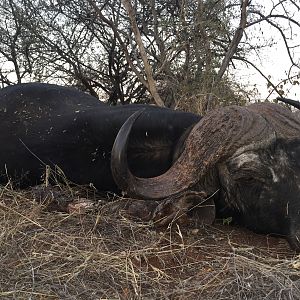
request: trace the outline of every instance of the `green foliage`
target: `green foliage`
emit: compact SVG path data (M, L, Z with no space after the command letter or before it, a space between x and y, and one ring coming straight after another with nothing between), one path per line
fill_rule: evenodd
M222 223L224 224L222 225L230 225L231 224L233 220L232 217L228 217L230 218L223 219Z

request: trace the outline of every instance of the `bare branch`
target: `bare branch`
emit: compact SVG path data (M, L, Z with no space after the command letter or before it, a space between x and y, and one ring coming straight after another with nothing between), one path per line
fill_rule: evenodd
M128 16L130 20L133 32L135 36L136 42L138 46L141 57L143 61L145 71L148 83L148 87L151 94L156 104L160 106L165 106L157 90L155 81L153 77L153 72L148 60L147 56L138 27L136 22L134 10L133 8L130 0L122 0L122 2L128 14Z
M123 41L115 24L104 16L101 11L93 0L88 0L89 4L93 7L95 11L101 20L108 25L113 31L120 45L121 46L127 61L133 71L139 79L142 84L146 86L147 89L149 89L149 86L147 82L136 68L133 63L131 59L128 51L126 46Z
M275 19L279 19L279 18L287 20L292 23L299 27L300 27L300 23L294 19L286 15L278 14L271 14L266 16L261 13L260 11L254 10L250 10L247 12L259 15L261 18L252 22L247 23L246 28L250 27L254 25L267 20L270 19L274 18Z
M253 11L253 13L257 14L261 17L260 21L265 21L278 30L283 40L289 57L292 64L297 67L300 68L300 66L295 62L291 53L290 48L288 44L287 39L283 30L277 24L270 20L270 18L282 18L286 19L300 27L300 23L292 19L287 16L281 15L274 15L264 16L261 12L257 11ZM253 22L252 25L256 23L254 22Z
M247 64L251 65L266 81L268 85L269 86L273 88L273 89L265 99L267 100L271 95L274 91L281 97L282 97L282 93L281 92L278 88L285 80L280 81L277 85L274 84L256 65L250 61L244 58L240 57L234 57L232 58L238 60L242 61ZM296 77L295 78L299 75L295 75L290 78Z
M246 1L242 1L241 10L241 14L239 26L236 31L232 40L230 44L227 52L223 60L220 68L218 72L216 80L219 81L222 77L230 62L230 61L235 53L243 35L247 20L247 7L249 4L251 0L244 0Z
M246 1L242 1L241 7L241 11L239 27L237 28L226 53L224 58L223 58L221 66L214 81L212 81L212 82L211 91L213 87L213 86L219 83L229 65L230 62L237 50L239 44L243 36L247 21L247 8L251 1L252 0L244 0ZM206 98L206 110L210 110L212 108L213 94L210 92Z

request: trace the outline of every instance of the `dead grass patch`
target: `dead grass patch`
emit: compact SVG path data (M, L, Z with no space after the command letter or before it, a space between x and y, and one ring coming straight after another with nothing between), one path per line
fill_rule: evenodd
M113 204L105 199L82 190L65 191L53 195L52 200L47 199L41 204L37 201L35 191L15 191L2 187L0 194L0 220L1 224L0 243L0 298L5 299L300 299L300 258L293 253L284 239L254 234L244 229L219 224L197 228L193 227L182 227L175 224L168 228L157 230L149 223L142 223L128 219L122 210L110 209ZM84 214L70 214L49 209L49 203L53 200L60 202L60 197L82 197L87 195L98 204Z

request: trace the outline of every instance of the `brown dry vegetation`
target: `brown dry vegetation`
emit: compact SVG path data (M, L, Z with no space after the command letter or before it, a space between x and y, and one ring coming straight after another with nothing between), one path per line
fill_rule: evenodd
M151 223L143 223L129 219L121 208L115 209L126 200L113 197L109 201L84 189L62 190L58 187L45 193L35 188L27 191L16 191L2 186L0 196L1 231L0 248L0 299L7 299L300 299L300 258L293 253L284 239L254 234L244 229L226 225L200 226L195 222L187 226L173 224L166 228L155 229ZM80 197L88 197L97 204L82 214L55 211L52 201L57 201L61 204ZM37 199L42 200L43 204L38 203Z

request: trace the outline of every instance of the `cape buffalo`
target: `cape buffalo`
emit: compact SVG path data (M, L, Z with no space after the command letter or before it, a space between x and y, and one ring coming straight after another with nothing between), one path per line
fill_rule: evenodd
M207 196L219 191L215 204L218 210L228 209L229 215L242 224L257 232L278 234L286 236L292 246L299 251L300 245L300 119L287 109L277 104L262 103L250 105L246 107L231 106L214 110L201 119L193 128L186 139L184 149L168 171L152 178L141 178L133 175L128 167L126 157L127 136L138 117L138 113L129 118L124 124L115 142L112 154L112 169L114 177L120 188L129 194L146 199L155 199L167 197L189 189L201 191Z
M45 170L45 166L58 167L62 170L68 179L78 184L87 184L92 183L99 191L116 191L117 189L110 171L110 155L113 143L120 128L130 115L140 109L144 109L144 113L133 129L133 133L129 149L129 163L134 174L144 177L155 176L167 170L171 164L177 143L180 143L180 138L189 127L199 121L200 117L194 114L146 105L132 105L112 107L105 104L95 98L75 89L48 84L36 83L27 83L8 87L0 90L0 179L2 183L7 182L8 178L18 179L20 186L24 187L40 183Z

